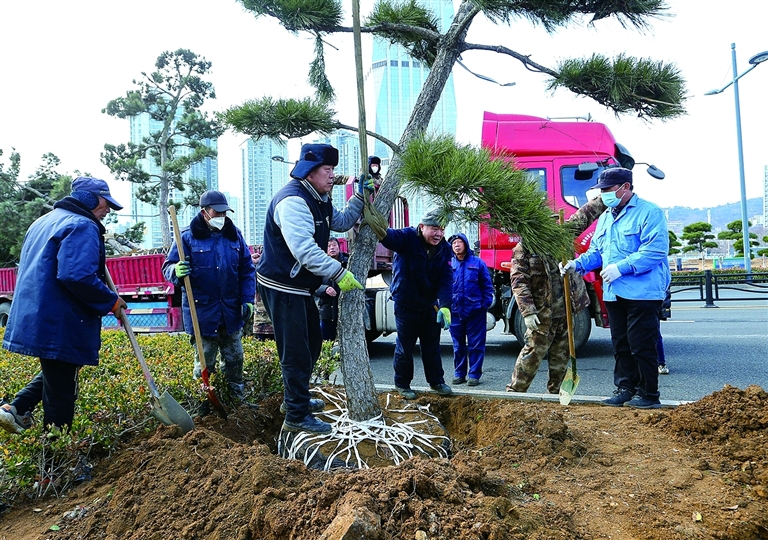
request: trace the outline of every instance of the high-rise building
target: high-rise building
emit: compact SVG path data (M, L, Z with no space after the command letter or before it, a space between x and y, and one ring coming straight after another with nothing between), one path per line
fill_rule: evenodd
M264 228L268 206L274 194L287 183L293 164L288 162L288 151L286 145L267 138L256 140L248 138L240 146L242 181L241 208L236 208L236 212L241 214L238 223L243 233L246 242L250 245L263 245Z
M157 205L146 203L138 199L136 195L139 185L134 183L131 187L130 217L133 222L144 222L145 226L142 247L146 249L162 247L163 243L159 214ZM205 180L206 189L218 189L218 162L216 158L206 158L202 161L194 164L182 175L185 182L192 180ZM142 113L130 118L130 141L135 144L140 144L143 139L153 133L159 132L163 126L161 122L152 119L148 113ZM196 206L183 207L178 215L179 225L182 227L189 223L194 216L200 209ZM141 163L142 169L153 175L160 175L160 167L150 158L142 158ZM181 201L185 194L169 186L169 201ZM215 150L219 149L216 139L204 139L203 144ZM178 155L189 155L191 149L184 147L178 147ZM184 142L184 137L177 136L178 142ZM180 111L176 114L178 119L184 111Z
M399 142L412 113L417 98L421 91L430 69L423 63L408 56L407 51L400 46L391 44L384 39L374 37L372 61L371 66L374 82L375 116L375 131L392 141ZM452 74L448 80L429 124L430 132L456 134L456 101ZM420 3L430 9L437 19L441 31L446 31L454 15L452 2L445 0L426 0ZM409 196L409 208L410 224L415 225L432 205L426 198L418 195ZM391 149L376 139L374 146L375 154L382 158L382 165L385 170L392 156Z

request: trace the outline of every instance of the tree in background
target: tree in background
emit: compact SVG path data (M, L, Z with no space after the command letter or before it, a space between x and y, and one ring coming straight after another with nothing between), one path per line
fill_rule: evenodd
M717 242L714 242L715 236L710 233L712 228L711 224L704 222L697 222L684 226L682 238L687 244L682 250L685 254L694 251L699 253L703 260L706 249L713 249L718 247Z
M768 246L757 251L757 255L760 256L764 256L768 255ZM764 236L763 235L762 241L764 244L768 244L768 235Z
M720 232L717 238L721 240L733 240L733 246L737 257L744 257L743 227L742 220L734 220L727 225L727 231ZM754 233L749 233L750 249L759 245L759 242L757 241L758 235ZM752 227L752 223L748 221L748 227Z
M681 251L676 248L683 245L679 240L676 234L672 231L668 229L669 243L669 250L668 254L671 255L679 254Z
M118 179L137 183L136 197L141 201L156 205L159 213L164 248L169 248L172 242L168 210L170 189L184 193L184 204L196 205L206 187L203 179L185 179L185 174L193 165L209 157L214 158L218 153L204 143L208 140L218 138L224 131L217 119L210 119L200 108L207 98L216 99L213 85L201 78L210 72L211 63L187 49L179 49L173 52L164 52L155 60L156 71L149 74L142 72L142 79L132 81L138 88L126 92L126 96L111 100L102 112L122 119L135 117L145 113L160 126L158 130L152 131L137 144L130 142L118 145L105 144L101 160ZM141 164L150 159L156 168Z
M3 233L0 237L0 266L10 266L18 263L24 237L28 228L35 220L52 210L55 202L70 193L71 176L61 174L55 170L60 164L59 158L51 153L44 154L42 163L26 182L19 182L18 177L21 157L17 152L11 152L10 167L7 171L0 163L0 212L4 217Z
M510 0L463 0L457 4L456 12L445 33L441 33L435 15L414 0L400 3L384 0L376 3L360 30L404 47L412 58L425 63L431 69L400 140L397 144L367 130L365 134L380 139L394 149L394 156L373 205L387 216L403 181L401 153L411 141L424 134L453 68L462 53L471 50L500 54L517 59L529 70L549 77L548 89L566 88L577 94L587 96L618 113L630 113L644 119L666 119L684 115L685 84L675 65L619 54L614 60L597 53L586 59L563 59L555 70L533 61L532 55L520 53L498 44L469 43L465 38L475 17L483 16L496 23L510 24L521 19L540 25L548 33L573 23L581 23L584 15L592 25L605 18L614 17L624 25L642 30L649 27L648 19L663 15L667 7L662 0L653 0L616 3L603 0L522 2ZM306 32L314 38L316 55L309 67L309 82L316 88L316 97L297 100L264 97L227 110L223 119L236 130L254 137L289 138L304 137L312 133L325 134L340 128L356 129L337 120L332 105L333 89L325 74L323 49L333 33L353 33L353 28L340 26L343 19L342 4L336 0L237 0L256 15L273 17L292 34ZM362 293L345 293L341 298L340 337L350 418L359 421L375 418L381 412L370 373L363 326L364 300ZM365 276L378 244L370 227L363 226L355 241L348 267L356 276ZM476 154L451 151L454 155L472 156ZM446 185L456 185L457 179L447 179Z

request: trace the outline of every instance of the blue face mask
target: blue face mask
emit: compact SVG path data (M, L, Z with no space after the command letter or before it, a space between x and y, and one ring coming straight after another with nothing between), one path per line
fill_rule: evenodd
M618 206L621 202L621 198L616 196L616 190L611 192L601 192L601 198L603 202L606 206L610 208L614 208Z

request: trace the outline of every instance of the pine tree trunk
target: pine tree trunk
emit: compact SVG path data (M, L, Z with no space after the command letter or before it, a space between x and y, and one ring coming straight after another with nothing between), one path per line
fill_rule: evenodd
M350 418L356 421L370 420L381 414L371 371L365 336L365 305L363 291L351 291L341 294L338 328L342 368ZM463 40L472 19L479 11L469 3L462 3L449 31L442 42L436 58L415 105L411 117L399 143L402 149L411 138L423 132L427 127L460 52L457 44ZM370 227L363 226L355 240L347 268L357 277L366 276L375 252L377 240ZM388 216L399 190L399 156L395 154L374 203L379 211Z

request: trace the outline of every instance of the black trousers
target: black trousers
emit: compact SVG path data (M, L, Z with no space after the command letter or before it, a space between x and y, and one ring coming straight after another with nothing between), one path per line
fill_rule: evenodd
M276 344L279 356L284 387L284 400L286 407L286 421L300 423L309 413L309 384L314 367L322 349L322 340L318 310L313 297L281 292L258 284L258 289L268 315L272 322Z
M16 394L12 403L18 414L23 415L27 412L32 410L42 401L43 405L45 426L54 425L60 428L66 425L71 427L74 415L74 409L78 391L78 377L80 365L54 360L40 358L41 370L25 387Z
M626 389L650 400L658 400L660 395L658 388L658 356L656 347L659 337L659 311L662 301L646 300L630 300L618 297L616 301L605 303L608 314L615 359L614 384L620 389Z

